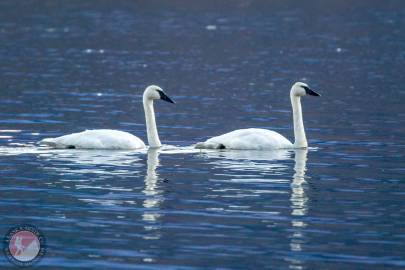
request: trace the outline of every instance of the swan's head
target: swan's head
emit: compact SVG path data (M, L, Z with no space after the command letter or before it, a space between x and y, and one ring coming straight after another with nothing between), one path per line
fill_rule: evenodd
M158 86L154 85L149 85L145 90L143 96L144 100L153 100L160 99L166 101L170 103L175 103L170 97L166 95L164 91Z
M319 96L321 95L317 93L311 89L309 87L307 84L301 82L297 82L292 86L291 91L291 96L297 96L299 97L307 95L315 96Z

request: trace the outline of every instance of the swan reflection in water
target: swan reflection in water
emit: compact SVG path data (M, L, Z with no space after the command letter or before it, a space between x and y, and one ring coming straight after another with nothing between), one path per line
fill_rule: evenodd
M305 220L308 210L308 197L305 190L307 183L305 178L308 149L297 149L293 150L261 151L240 151L236 150L232 151L201 151L202 158L207 158L214 167L228 170L220 173L227 176L227 180L222 182L250 183L253 186L244 186L243 189L238 190L238 194L243 193L247 195L251 193L257 194L262 193L280 193L274 185L265 185L269 183L280 185L288 184L289 192L289 200L288 202L290 210L288 218L291 222L292 232L288 238L290 239L290 250L294 253L303 251L303 245L306 241L305 230L307 226ZM303 261L294 256L285 258L290 264L290 269L304 269L305 266ZM290 167L284 161L291 160L291 154L294 154L294 173L292 179L285 178ZM228 191L227 197L229 195L230 186L225 186L222 191ZM272 212L272 214L282 214L277 212ZM264 219L269 217L263 215ZM267 176L277 176L270 178Z
M83 192L77 199L84 202L106 206L117 205L132 206L126 207L128 211L135 205L142 205L140 217L144 231L143 238L149 240L156 240L161 238L162 204L165 200L161 183L161 179L157 171L160 153L175 154L190 153L196 153L185 149L181 151L174 149L147 149L147 164L145 173L145 166L141 161L142 153L129 151L77 151L68 150L36 151L34 152L46 161L44 169L56 173L60 182L70 189L94 189L114 191L101 196L90 192L83 196ZM261 194L270 193L284 193L288 195L287 203L290 209L287 217L291 225L289 236L291 256L287 256L286 260L290 263L290 269L300 269L305 268L304 261L295 256L305 250L304 245L306 241L305 229L308 225L305 220L308 210L308 197L306 193L306 182L305 177L307 156L308 150L295 150L261 151L198 151L197 156L205 158L204 163L216 168L216 175L222 174L226 177L217 177L220 181L230 183L217 186L212 192L220 192L228 197L237 197L236 203L241 204L246 203L244 210L237 214L255 215L259 218L267 220L283 212L256 211L252 214L249 208L251 201L242 199L244 194L256 196L255 201ZM141 174L145 175L143 185L135 185L131 179L125 180L128 176L132 177ZM290 174L291 164L282 161L290 161L294 153L294 173L292 179L285 176ZM253 184L252 185L234 186L230 188L233 182ZM230 212L239 212L237 208L220 210ZM115 181L117 175L125 181ZM86 173L91 173L92 177L87 177ZM72 173L75 177L65 177ZM51 185L59 185L56 181Z
M290 237L290 250L293 252L303 252L303 244L305 244L305 228L307 227L307 223L305 221L305 217L308 211L308 196L305 191L307 183L305 179L306 166L308 150L306 149L299 149L295 151L295 163L294 170L295 172L291 184L291 191L290 200L292 233ZM289 269L304 269L303 261L299 259L295 258L288 258L288 261L291 263Z
M160 234L160 225L156 224L161 216L160 211L160 206L164 200L164 196L162 194L162 190L158 187L159 176L156 171L156 170L159 165L159 159L160 149L156 148L149 148L147 154L147 170L144 182L145 183L143 191L145 198L143 202L144 211L142 215L142 220L147 223L144 225L144 229L147 233L143 238L148 240L159 239L161 235Z
M117 181L116 176L121 177L118 179L124 179L135 176L144 172L144 165L140 156L145 152L100 150L57 150L41 151L37 153L39 157L47 161L51 161L51 164L44 166L44 169L52 172L58 175L58 180L52 183L52 185L59 185L61 182L67 188L110 191L109 193L100 195L88 193L86 197L81 196L78 200L86 203L95 204L106 206L125 205L136 205L140 199L142 207L142 212L141 219L144 223L143 227L147 233L142 237L145 239L159 239L160 235L158 222L161 216L159 207L164 200L161 189L159 187L159 176L156 171L159 164L159 155L162 149L156 148L149 148L147 151L147 162L145 178L142 186L131 181ZM67 175L76 175L73 179ZM92 176L88 178L88 174Z
M266 172L272 171L276 173L287 169L289 167L276 161L286 160L290 159L290 156L293 151L280 149L281 150L268 151L246 150L227 150L223 151L211 150L204 150L200 151L200 156L209 160L212 165L217 168L223 168L235 171L243 171Z

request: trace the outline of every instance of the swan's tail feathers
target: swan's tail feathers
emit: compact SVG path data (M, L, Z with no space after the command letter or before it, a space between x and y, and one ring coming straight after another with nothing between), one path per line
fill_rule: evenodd
M205 149L205 145L204 142L200 142L195 145L195 149Z
M204 142L200 142L195 145L196 150L197 149L226 149L226 146L224 144L218 143L210 143Z
M48 146L52 148L63 149L75 149L78 148L74 145L66 145L62 143L57 141L58 138L47 138L40 141L39 144L42 145Z
M42 140L38 143L41 145L44 145L52 147L56 147L55 148L57 147L57 143L56 143L54 138L47 138Z

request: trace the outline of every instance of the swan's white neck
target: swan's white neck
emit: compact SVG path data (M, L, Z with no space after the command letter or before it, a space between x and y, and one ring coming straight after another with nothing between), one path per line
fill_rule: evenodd
M153 100L148 98L144 96L143 99L143 103L145 115L147 131L147 135L149 147L155 148L160 147L161 147L161 143L159 138L157 129L156 125L154 109L153 104Z
M295 95L292 92L290 95L293 112L293 113L294 134L295 138L294 147L297 148L306 148L308 145L304 128L302 112L300 97Z

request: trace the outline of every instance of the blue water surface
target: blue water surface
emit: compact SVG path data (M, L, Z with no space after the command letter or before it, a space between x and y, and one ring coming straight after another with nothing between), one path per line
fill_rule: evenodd
M47 242L47 253L36 266L41 269L405 269L405 110L405 77L403 71L405 60L405 4L401 1L241 1L168 1L6 1L0 3L0 238L12 227L24 223L33 224L43 232ZM54 150L38 147L37 142L44 138L95 128L111 128L131 132L146 141L146 134L142 104L142 90L149 84L158 84L176 101L175 105L157 101L155 106L160 137L165 146L161 150L115 151ZM320 98L304 97L302 101L305 126L310 146L308 150L283 151L195 151L192 144L238 128L256 127L276 130L292 140L293 134L289 88L297 80L303 81L322 94ZM12 269L13 265L0 253L0 269Z

